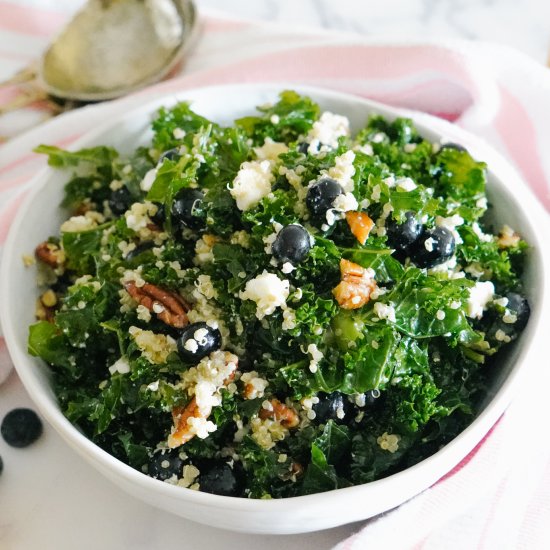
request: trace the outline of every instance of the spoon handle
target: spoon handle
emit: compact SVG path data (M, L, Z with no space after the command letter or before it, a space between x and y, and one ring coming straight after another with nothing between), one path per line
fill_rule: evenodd
M0 116L4 115L10 112L21 109L36 102L48 99L48 95L43 91L36 87L33 88L22 90L21 94L4 104L0 106Z
M13 85L17 85L29 82L35 80L37 75L35 66L36 65L32 64L26 67L25 67L17 72L12 76L6 80L0 81L0 88L9 86Z

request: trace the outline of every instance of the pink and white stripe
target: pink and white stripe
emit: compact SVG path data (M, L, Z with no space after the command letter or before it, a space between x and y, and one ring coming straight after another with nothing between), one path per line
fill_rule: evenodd
M68 147L78 137L111 116L162 95L179 94L192 87L221 83L265 81L315 85L352 93L410 109L416 109L447 118L487 140L512 161L546 207L550 206L550 72L521 54L500 46L459 42L444 44L384 44L338 34L318 34L210 15L203 18L203 36L187 62L184 74L118 101L87 107L33 127L45 115L39 106L0 120L0 134L14 138L0 148L0 248L4 241L11 221L32 176L45 165L45 160L30 151L42 141ZM522 393L485 439L465 461L426 492L393 511L368 521L364 529L338 546L341 550L366 548L435 549L550 548L550 530L545 523L550 516L550 438L539 432L540 423L534 420L539 412L527 391ZM61 25L68 14L51 9L35 10L29 0L22 6L14 1L0 1L0 78L34 58L50 37ZM0 103L14 97L18 90L13 87L0 91ZM0 339L0 376L8 360ZM23 123L33 128L15 138ZM536 384L549 386L544 373Z

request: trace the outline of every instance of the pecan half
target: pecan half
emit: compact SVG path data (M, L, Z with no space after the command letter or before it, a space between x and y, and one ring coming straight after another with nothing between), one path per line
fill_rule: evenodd
M361 307L369 301L371 293L376 289L376 282L368 270L359 265L344 259L340 260L341 282L333 289L333 293L339 305L344 309L356 309Z
M146 283L142 286L137 286L135 282L131 281L124 284L126 290L132 298L152 312L156 313L157 317L165 323L176 328L183 328L189 323L188 318L186 313L192 308L176 293L165 289L160 288L150 283Z
M65 260L65 253L58 245L51 243L45 241L37 246L35 250L35 255L37 259L53 268L57 268L63 264Z
M269 401L271 405L272 409L261 408L259 412L259 417L264 420L269 418L278 421L283 427L288 429L298 426L300 420L297 412L292 408L282 403L278 399L274 398Z

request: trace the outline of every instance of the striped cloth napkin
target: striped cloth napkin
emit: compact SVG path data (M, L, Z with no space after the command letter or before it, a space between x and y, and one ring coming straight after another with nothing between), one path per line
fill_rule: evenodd
M550 206L550 138L550 72L520 53L501 46L466 42L438 43L386 43L338 33L295 31L271 25L228 19L212 13L202 17L203 35L184 68L184 74L118 101L82 108L35 126L48 117L43 103L0 119L0 136L12 137L0 149L0 248L5 239L12 220L29 186L29 178L45 165L45 159L30 152L34 146L44 142L65 147L102 121L157 97L178 93L183 96L185 89L213 84L252 82L281 82L281 87L302 84L321 86L444 117L487 140L513 163L545 206ZM430 489L394 510L366 522L359 532L339 545L340 550L384 547L394 549L488 549L523 548L527 550L550 548L550 445L543 407L550 376L546 369L539 368L535 385L524 387L500 421L466 459ZM68 15L44 0L26 0L21 4L0 2L0 79L36 58L52 33L60 27ZM12 366L0 337L0 382ZM0 104L22 93L16 86L0 90ZM29 126L31 130L13 137Z

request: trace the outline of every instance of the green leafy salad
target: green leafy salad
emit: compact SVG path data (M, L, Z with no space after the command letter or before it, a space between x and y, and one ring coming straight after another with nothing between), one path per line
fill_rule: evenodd
M226 128L195 113L187 102L159 110L152 123L153 142L126 156L105 145L73 152L42 145L36 151L49 155L49 164L70 173L62 205L69 213L58 234L38 245L36 255L43 292L37 306L38 322L30 327L29 352L50 364L55 392L64 415L102 449L147 475L186 488L224 495L257 498L277 498L315 493L373 481L402 470L435 453L472 421L498 363L499 349L515 339L529 320L529 307L520 280L527 245L511 227L490 228L483 220L487 210L485 165L457 143L431 143L420 136L410 120L365 115L364 129L351 136L348 118L323 110L309 98L284 90L277 101Z

